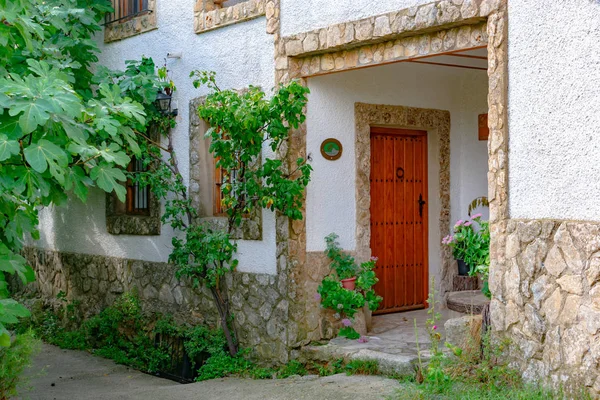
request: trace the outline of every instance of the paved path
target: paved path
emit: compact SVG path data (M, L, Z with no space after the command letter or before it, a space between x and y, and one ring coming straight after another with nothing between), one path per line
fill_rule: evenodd
M119 400L123 399L160 400L172 399L183 400L199 399L222 400L295 400L300 399L337 400L356 399L367 400L382 399L394 393L399 386L398 382L380 377L336 375L322 378L311 376L278 380L258 380L231 378L220 379L184 385L152 376L115 364L109 360L94 356L82 351L63 350L44 343L41 353L36 357L33 370L38 371L44 368L44 372L31 377L32 390L24 394L22 399L43 400Z

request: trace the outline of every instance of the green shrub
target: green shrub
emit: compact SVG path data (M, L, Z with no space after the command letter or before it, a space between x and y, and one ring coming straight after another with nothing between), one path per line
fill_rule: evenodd
M291 360L284 366L281 369L276 376L280 379L284 379L294 375L298 375L302 376L308 373L306 369L303 364L296 360Z
M243 356L244 351L240 351L236 356L231 356L224 348L223 350L211 355L206 361L206 363L199 368L196 381L200 381L223 377L231 375L241 375L249 372L253 365L250 361L246 360Z
M377 361L373 360L362 360L358 359L356 360L351 360L346 364L345 368L347 375L379 375L379 365Z
M22 375L25 368L31 366L31 362L32 356L38 352L40 347L40 341L36 338L32 332L26 332L15 337L10 347L6 347L0 348L0 399L6 399L17 395L17 387L22 386L26 380Z

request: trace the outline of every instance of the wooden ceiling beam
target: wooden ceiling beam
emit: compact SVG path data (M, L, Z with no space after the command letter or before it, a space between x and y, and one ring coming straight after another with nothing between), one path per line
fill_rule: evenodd
M408 62L423 64L436 65L461 68L472 69L478 70L487 71L487 68L478 67L474 66L462 65L457 64L441 63L424 61L416 60L405 60Z

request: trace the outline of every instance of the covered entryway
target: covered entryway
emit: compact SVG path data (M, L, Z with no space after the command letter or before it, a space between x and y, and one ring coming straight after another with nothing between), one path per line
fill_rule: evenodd
M454 222L468 217L468 206L476 198L487 195L487 141L479 133L479 118L488 111L487 98L486 49L478 48L413 61L403 62L307 78L310 91L307 114L307 151L313 155L313 176L307 192L307 249L322 252L325 236L333 232L339 235L342 248L353 253L359 262L378 256L376 272L379 280L374 290L384 299L376 314L385 314L427 308L427 296L433 279L440 298L455 290L453 283L456 267L449 249L441 244L442 238L450 232ZM329 160L320 156L320 146L329 138L338 139L344 151L339 159Z
M371 251L373 256L378 258L375 271L379 280L375 287L376 292L384 298L378 310L378 314L424 308L427 296L428 268L427 245L428 241L427 216L427 132L422 130L414 130L380 127L372 127L370 140L371 150L371 172L370 177L371 199Z

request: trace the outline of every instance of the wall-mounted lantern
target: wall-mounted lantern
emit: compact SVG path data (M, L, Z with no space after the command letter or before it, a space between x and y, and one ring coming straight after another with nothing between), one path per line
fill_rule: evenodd
M175 116L178 114L178 110L176 109L171 110L172 97L170 94L159 92L156 98L156 104L159 111L164 115L171 116Z

